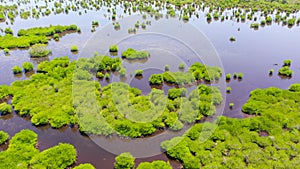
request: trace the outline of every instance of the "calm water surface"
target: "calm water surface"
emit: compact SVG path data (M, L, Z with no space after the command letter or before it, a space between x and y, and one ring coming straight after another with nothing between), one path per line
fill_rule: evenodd
M86 14L80 15L72 12L68 15L52 15L38 20L34 19L22 20L17 18L11 27L15 33L20 29L40 26L44 26L60 24L65 25L76 24L81 28L82 33L68 34L64 36L57 42L51 40L48 46L53 52L47 59L51 59L62 56L69 56L73 61L79 57L89 57L96 51L103 53L107 53L107 46L113 43L117 43L121 51L131 47L142 50L147 49L151 55L150 59L132 63L128 61L124 61L123 65L127 70L127 79L120 79L117 75L112 78L112 81L124 81L142 90L145 95L152 89L148 84L148 79L151 74L163 72L164 64L170 64L171 70L176 71L179 63L184 62L189 65L196 61L195 57L195 53L179 41L170 37L148 32L155 32L161 25L165 25L159 29L170 31L175 30L173 25L176 25L178 30L188 24L199 30L214 46L226 73L243 72L244 76L243 81L233 80L225 84L232 88L231 94L224 94L227 106L230 102L236 103L234 107L231 111L226 105L223 112L224 116L239 118L245 117L241 111L241 107L247 100L249 96L249 92L257 88L266 88L272 86L287 89L290 84L300 82L300 61L299 57L300 51L300 28L297 26L290 28L275 24L256 30L250 29L251 22L244 23L232 21L213 21L208 24L204 18L199 19L193 18L188 23L184 23L178 19L168 19L164 18L156 21L148 16L147 20L151 20L151 26L147 25L146 31L139 28L136 35L129 35L126 30L134 25L137 20L144 21L140 14L124 22L121 18L117 18L121 24L121 29L116 33L109 19L104 16L106 9L104 8L98 11L90 11ZM57 130L48 126L42 127L36 127L31 124L30 119L21 117L15 114L0 117L0 129L8 132L11 136L23 129L31 129L39 134L38 146L40 150L44 150L61 142L71 143L75 146L78 152L78 159L77 163L83 163L90 162L97 168L102 169L113 168L113 164L115 155L108 152L98 146L88 137L81 135L76 127L67 127ZM16 80L22 80L28 78L30 74L18 76L12 75L11 68L15 65L21 65L26 61L31 61L37 64L42 60L33 60L29 58L28 50L11 50L10 54L6 55L0 50L0 84L9 84ZM291 68L294 72L293 78L289 79L280 77L276 73L271 77L268 73L269 69L273 69L277 72L285 59L293 59ZM139 163L142 161L151 161L159 159L167 161L168 159L164 153L153 157L135 160ZM144 76L140 79L134 78L132 75L136 69L144 69ZM92 20L98 20L100 25L94 33L90 32ZM71 53L69 49L73 45L79 46L79 53L75 54ZM196 41L205 43L201 39L193 39L193 35L187 33L190 42ZM205 44L203 44L200 54L206 55ZM179 163L172 161L171 163L175 168L179 168ZM171 87L163 84L162 88L165 92ZM236 42L230 42L228 38L232 36L236 38ZM2 30L8 26L4 23L0 23ZM101 37L109 39L111 41L101 41ZM109 83L105 81L100 81L102 86ZM118 39L117 35L122 35L124 39ZM3 145L0 150L6 148ZM168 25L168 21L173 23ZM90 42L95 43L90 46ZM189 90L194 89L191 86Z

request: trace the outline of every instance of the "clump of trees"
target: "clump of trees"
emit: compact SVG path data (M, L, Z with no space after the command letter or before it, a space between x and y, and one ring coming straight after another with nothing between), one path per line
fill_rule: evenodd
M133 169L135 164L134 163L135 159L131 154L127 152L128 153L122 153L115 158L114 168L117 169Z
M0 152L0 160L1 158L0 168L34 168L32 169L41 168L58 168L62 169L71 166L76 160L76 151L74 146L65 143L61 143L56 146L50 148L40 152L36 147L38 136L36 133L30 130L22 130L16 134L10 139L8 149ZM9 137L7 133L0 131L0 143L7 141ZM79 168L85 166L93 169L94 167L89 164L84 164L76 168Z
M150 57L150 56L149 52L145 51L139 51L135 50L132 48L128 48L126 51L122 52L122 57L129 60L142 59L146 59Z
M135 163L135 158L128 152L124 152L126 153L122 153L115 158L114 168L117 169L134 169ZM137 169L172 169L172 168L169 162L167 162L160 160L155 160L157 161L147 162L143 162L139 164L136 168Z
M280 166L284 168L292 167L300 161L295 155L299 153L298 147L299 137L300 133L298 129L299 115L300 106L298 100L300 100L300 84L292 84L288 90L284 90L277 88L257 89L251 92L249 99L242 109L245 113L258 115L251 118L238 119L221 116L213 123L208 122L195 125L187 131L183 135L161 143L161 148L166 151L167 155L171 158L178 160L182 163L184 168L250 168L271 168ZM295 158L290 158L292 154Z
M36 58L48 56L51 52L51 50L47 49L47 45L43 44L35 44L37 45L33 45L30 50L29 53L31 57Z
M12 112L12 106L4 102L5 103L1 103L0 106L0 115L4 115L8 114Z
M66 32L70 33L75 32L77 31L77 27L76 25L72 25L66 26L56 25L58 26L38 27L26 29L22 29L18 31L18 37L16 37L11 34L10 33L3 36L0 36L0 48L4 49L5 48L9 49L14 48L27 48L31 46L39 43L44 44L48 43L49 39L52 37L57 40L57 35L65 35L62 33L66 33Z
M34 64L30 62L24 62L22 65L23 68L25 72L28 72L33 70L34 68Z
M9 139L9 135L5 132L4 131L0 131L0 145L4 143Z
M118 46L116 45L112 45L109 47L109 51L112 52L118 52Z

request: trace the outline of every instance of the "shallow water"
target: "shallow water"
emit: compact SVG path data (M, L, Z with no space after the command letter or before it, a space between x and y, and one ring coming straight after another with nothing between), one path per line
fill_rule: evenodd
M141 14L123 19L117 18L121 25L121 30L115 31L109 19L104 16L106 8L96 11L91 11L79 16L77 12L71 12L67 15L51 15L38 20L34 19L22 20L17 18L11 26L15 33L22 28L60 24L67 25L76 23L81 29L82 33L67 34L57 42L51 40L48 44L53 53L48 59L63 56L69 56L73 61L79 57L89 57L96 51L103 53L108 53L108 46L113 43L119 44L120 51L130 47L149 50L151 57L145 61L132 63L125 61L123 65L127 70L127 83L142 90L145 95L152 90L148 83L149 76L154 73L162 73L165 64L169 64L172 70L176 71L179 63L184 62L188 65L197 60L195 52L202 55L201 60L206 63L215 63L211 56L216 56L215 51L207 50L210 46L206 42L206 37L214 46L226 73L241 72L245 75L242 81L232 80L225 84L232 88L231 94L225 94L226 98L225 109L219 108L223 115L230 117L241 118L246 117L241 111L242 105L247 101L250 91L257 88L264 88L272 86L286 89L290 84L300 82L300 63L299 54L300 34L299 27L288 28L274 23L258 30L250 29L250 20L245 23L232 21L213 21L209 24L203 17L199 19L194 17L186 24L177 18L173 18L156 20L148 16L146 20L151 20L151 26L147 25L146 30L139 28L136 35L128 35L127 29L134 26L135 21L143 21ZM11 136L22 129L31 129L39 134L39 149L43 150L62 142L72 143L78 151L78 163L90 162L97 168L102 169L113 168L114 155L96 145L90 138L80 134L77 128L66 127L56 130L48 126L38 127L33 126L28 118L22 118L15 114L0 117L0 129L8 132ZM14 81L26 79L29 75L14 76L10 70L15 65L20 65L24 62L30 60L36 64L40 60L31 60L27 50L11 50L9 57L0 50L0 84L9 84ZM295 71L293 77L289 79L282 78L276 74L285 59L293 59L291 69ZM149 158L137 159L136 161L169 160L164 153ZM144 69L143 79L137 79L130 75L137 69ZM91 23L95 19L101 23L96 32L91 33ZM79 46L79 54L72 54L69 49L72 45ZM197 36L193 34L193 28L203 33ZM227 106L231 101L236 105L232 110ZM118 81L123 80L117 75L110 81ZM273 76L269 76L268 71L273 68L275 72ZM162 88L165 92L171 87L163 84ZM176 168L179 168L179 164L174 161L170 163ZM165 33L175 34L179 37L165 36ZM228 41L231 36L236 38L235 42ZM5 23L0 23L1 28L7 27ZM100 81L102 86L106 85L107 81ZM186 45L181 43L182 38L186 40ZM222 81L214 85L221 85Z

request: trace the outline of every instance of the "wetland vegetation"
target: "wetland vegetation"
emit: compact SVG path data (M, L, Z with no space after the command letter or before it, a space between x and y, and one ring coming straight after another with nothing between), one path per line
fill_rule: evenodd
M67 26L58 25L40 26L24 29L18 23L59 15L68 15L83 23L81 16L96 12L105 15L100 19L95 17L88 21L88 32L96 32L102 29L102 18L112 23L112 32L121 30L127 26L121 19L126 16L136 14L141 15L141 20L134 21L130 28L126 28L125 32L133 36L151 27L151 22L164 18L175 18L184 23L204 20L207 25L216 22L237 26L237 31L244 29L242 24L259 31L277 24L295 32L294 27L298 27L300 22L299 13L300 6L299 1L283 1L251 0L247 1L219 0L195 1L189 0L177 1L173 0L165 1L82 1L72 0L67 2L52 0L38 0L33 2L25 1L18 1L13 5L12 1L1 1L0 10L0 22L1 26L0 47L5 55L4 62L12 61L22 48L32 59L14 63L9 69L9 73L22 76L22 72L26 73L25 80L17 80L9 85L0 84L0 108L1 124L9 123L9 118L22 117L28 119L38 129L48 126L58 130L66 126L78 127L83 135L101 135L126 139L141 137L145 139L167 130L179 131L192 124L196 123L182 135L162 142L161 147L171 160L177 160L185 169L212 168L294 168L299 165L299 141L300 84L293 84L287 90L273 87L258 89L242 87L249 84L249 72L225 74L220 67L209 66L196 62L186 64L182 62L174 67L170 62L163 67L164 72L148 74L141 66L136 70L128 69L123 62L127 60L149 60L156 57L145 50L134 50L141 47L137 45L120 52L124 46L118 44L107 47L112 57L96 54L92 57L73 60L74 58L51 56L51 51L57 47L52 43L69 43L63 36L70 33L86 33L86 27L80 28L74 24ZM58 168L95 169L92 164L76 164L77 153L75 147L64 142L40 152L37 133L29 130L22 130L10 138L8 134L0 129L0 150L0 168ZM171 163L160 160L136 164L133 156L128 152L121 154L115 158L114 168L161 169L172 169ZM217 86L220 79L224 78L229 86L225 88L229 99L226 103L225 111L240 111L251 117L239 119L221 116L214 121L202 123L202 119L210 119L225 100ZM279 69L269 69L269 75L273 75L276 70L282 79L284 85L295 81L299 71L294 67L299 62L285 58ZM143 76L147 78L144 86L151 88L148 93L123 82L114 82L115 78L125 79L134 75L139 85L143 80ZM224 42L229 40L231 45L243 43L243 36L237 33L226 35ZM68 44L67 50L77 57L77 50L83 48ZM244 91L251 90L249 101L242 103ZM41 62L34 59L50 56L50 60ZM229 81L233 79L243 80L237 88L235 81ZM236 66L236 71L244 71L241 66ZM179 71L171 71L175 67ZM266 85L273 84L266 81ZM26 76L29 72L34 74ZM110 164L114 160L108 160Z

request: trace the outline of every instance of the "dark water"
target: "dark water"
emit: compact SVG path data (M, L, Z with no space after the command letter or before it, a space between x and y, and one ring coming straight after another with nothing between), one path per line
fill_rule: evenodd
M131 47L141 50L145 49L149 50L151 56L148 60L132 63L125 61L123 65L127 70L127 79L120 79L118 75L113 76L112 81L124 81L142 90L145 95L151 90L147 80L152 73L162 73L165 64L169 64L172 71L176 71L179 63L183 62L188 65L196 61L195 53L203 55L200 60L211 65L221 65L226 73L242 72L244 76L243 81L233 80L225 84L233 89L230 94L224 94L226 108L218 108L225 116L239 118L245 117L241 111L241 107L247 100L251 90L273 86L287 89L291 83L300 83L300 61L299 57L300 51L300 28L296 26L290 28L275 24L256 30L250 29L250 20L245 23L230 21L213 21L208 24L204 18L192 18L189 23L184 23L177 18L164 19L156 20L148 16L147 20L151 20L151 26L147 25L146 30L139 29L136 35L129 35L126 30L133 26L138 19L141 23L143 20L140 14L126 19L117 18L121 25L121 30L115 32L110 20L104 16L107 9L103 8L99 11L91 11L80 16L72 12L68 15L52 15L46 18L22 20L17 18L14 24L10 25L16 34L18 29L36 26L44 26L60 24L67 25L76 23L81 29L82 33L68 34L61 38L59 42L49 41L49 47L53 53L48 59L63 56L69 56L73 61L79 57L90 57L94 52L107 53L108 46L113 43L118 44L121 50ZM39 149L43 150L62 142L71 143L76 147L78 154L77 163L92 163L97 168L102 169L113 168L115 155L101 148L88 137L81 135L76 127L67 127L57 130L48 126L40 127L33 126L28 118L22 118L15 114L0 117L0 129L8 132L11 136L23 129L31 129L39 134ZM27 50L12 50L8 56L0 50L0 84L9 84L16 80L25 79L31 75L14 76L10 69L15 65L20 65L26 61L39 62L39 60L31 60ZM282 78L275 73L270 77L268 73L269 69L274 69L276 73L285 59L293 59L291 69L295 72L291 79ZM168 160L165 154L136 160L138 164L140 161ZM99 20L100 26L94 34L90 32L92 20ZM132 75L136 69L144 69L143 78L137 79ZM69 49L72 45L79 46L79 54L72 54ZM232 110L227 106L231 101L236 105ZM216 48L212 53L207 40ZM165 92L171 87L163 84L162 88ZM172 161L173 168L179 168L179 164ZM193 29L200 31L202 35L195 35ZM235 42L228 41L231 36L236 38ZM216 61L211 59L218 55L220 60ZM167 32L178 37L165 36ZM7 27L4 23L0 23L1 28ZM101 82L102 86L107 84L106 80ZM219 82L216 86L222 86L222 82ZM192 24L192 28L186 26Z

